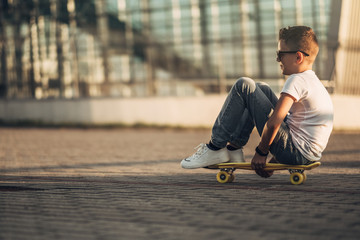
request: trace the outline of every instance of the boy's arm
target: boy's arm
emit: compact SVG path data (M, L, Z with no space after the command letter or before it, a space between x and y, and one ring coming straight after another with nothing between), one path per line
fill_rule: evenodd
M295 98L288 94L282 93L277 103L274 111L265 125L262 133L261 140L257 148L263 153L268 153L271 145L283 121L290 109L292 105L295 101ZM266 156L262 156L257 153L255 153L251 163L253 169L257 170L261 170L265 167L266 161Z

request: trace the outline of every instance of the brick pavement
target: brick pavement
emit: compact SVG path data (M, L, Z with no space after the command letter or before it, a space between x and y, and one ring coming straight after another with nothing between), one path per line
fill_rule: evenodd
M304 185L294 186L290 184L286 171L277 172L270 179L263 179L248 171L237 171L234 184L218 184L215 178L217 171L204 169L184 170L179 167L179 159L193 153L193 147L209 139L210 130L113 129L42 129L0 128L0 240L15 239L357 239L360 231L360 134L334 133L324 154L321 167L308 172L308 180ZM254 135L245 150L246 158L250 159L258 138Z

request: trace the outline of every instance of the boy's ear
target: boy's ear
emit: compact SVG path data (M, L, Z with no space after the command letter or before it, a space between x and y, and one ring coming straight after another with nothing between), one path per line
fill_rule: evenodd
M304 56L301 52L297 52L296 55L296 62L299 64L303 62L304 60Z

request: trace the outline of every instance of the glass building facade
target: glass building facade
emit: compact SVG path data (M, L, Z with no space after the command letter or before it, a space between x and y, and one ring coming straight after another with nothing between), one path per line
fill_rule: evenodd
M31 0L27 1L15 0L1 1L0 34L0 99L19 99L34 98L39 99L60 98L107 97L184 96L225 93L238 77L247 76L270 83L275 89L280 86L284 78L281 74L276 58L278 30L283 27L297 25L306 25L312 27L317 34L320 46L320 52L314 68L320 79L331 80L332 68L326 65L329 54L327 44L332 5L334 0L91 0Z

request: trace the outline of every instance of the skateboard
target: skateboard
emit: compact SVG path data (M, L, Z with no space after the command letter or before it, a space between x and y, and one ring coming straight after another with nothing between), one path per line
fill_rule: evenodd
M322 164L319 162L314 162L308 165L288 165L276 163L267 163L264 169L268 171L283 170L289 170L290 174L290 182L295 185L298 185L304 183L307 177L304 171L306 170L310 170L317 167ZM220 183L230 183L234 181L235 177L234 172L236 169L253 170L251 167L251 163L247 162L245 163L225 163L213 165L206 167L209 169L220 169L216 177L217 181Z

